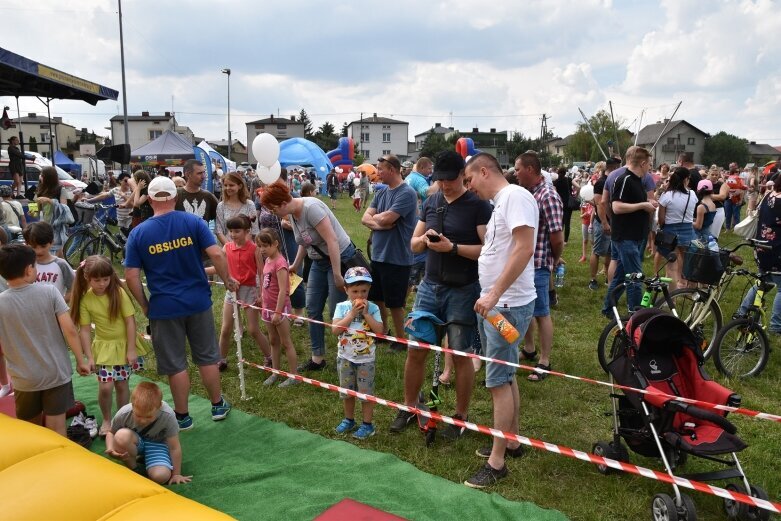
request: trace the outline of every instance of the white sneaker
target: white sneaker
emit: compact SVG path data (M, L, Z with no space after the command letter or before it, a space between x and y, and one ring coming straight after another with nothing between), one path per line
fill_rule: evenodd
M98 424L93 416L87 416L84 422L84 426L89 432L91 438L96 438L98 434Z
M2 398L12 393L10 384L8 384L0 386L0 398Z
M270 386L274 384L278 379L279 378L277 374L272 373L263 383L264 386Z
M301 382L300 381L295 379L296 378L288 378L277 386L280 388L289 387L297 384Z

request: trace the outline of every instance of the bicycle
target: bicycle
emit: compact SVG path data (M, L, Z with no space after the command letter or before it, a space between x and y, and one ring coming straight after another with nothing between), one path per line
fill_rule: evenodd
M719 302L735 276L735 268L743 263L742 258L734 253L740 248L746 246L757 248L761 242L751 239L730 249L723 248L716 252L696 250L686 252L684 264L684 276L687 280L706 285L699 288L679 288L671 292L670 297L679 316L692 330L697 338L702 340L701 348L705 359L710 358L714 348L716 336L723 326L723 315ZM665 309L666 302L657 302L656 306ZM719 262L714 262L717 257Z
M744 269L738 269L735 274L755 279L753 285L756 291L752 304L748 306L745 312L738 311L730 322L720 330L715 340L714 353L714 360L717 370L722 374L728 377L748 377L760 375L769 360L770 345L767 333L767 315L765 309L765 297L776 285L768 279L772 275L780 275L781 272L753 273Z
M127 238L121 231L116 236L109 230L107 221L108 217L107 210L118 207L114 205L94 204L79 201L75 204L77 221L69 237L63 247L63 254L67 262L75 269L83 259L92 254L104 254L114 262L114 257L123 252Z
M641 273L626 274L625 280L616 286L611 294L610 299L614 316L603 329L598 341L597 352L600 365L607 374L608 372L608 364L619 351L623 328L623 324L626 320L620 316L616 304L618 291L623 290L631 284L642 283L645 287L640 307L645 308L654 307L656 302L660 300L661 293L661 302L666 302L674 315L678 317L667 286L672 279L660 276L658 271L654 277L646 277ZM609 339L612 339L610 345L609 360L606 356L606 347ZM663 264L659 271L665 266Z

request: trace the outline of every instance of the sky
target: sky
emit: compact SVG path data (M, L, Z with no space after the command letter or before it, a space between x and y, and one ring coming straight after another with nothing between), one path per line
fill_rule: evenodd
M329 120L336 128L372 113L409 122L409 139L438 123L461 130L494 128L538 137L542 114L547 114L549 130L562 137L572 133L580 120L579 107L588 116L612 103L615 117L631 130L670 117L679 101L683 101L674 119L684 119L711 135L722 130L759 143L781 144L781 3L769 0L614 0L494 0L490 2L407 0L382 1L250 0L126 0L122 5L128 114L175 112L177 121L208 140L225 140L228 130L228 77L220 71L230 67L230 120L233 136L247 145L245 123L274 114L288 117L305 109L316 127ZM110 117L123 113L118 6L117 0L37 1L0 0L0 47L68 73L120 91L119 101L101 101L95 107L83 102L53 100L51 116L61 116L66 123L107 136ZM34 98L20 98L21 113L45 114L45 106ZM16 117L16 99L5 97L0 102L11 107L10 116Z

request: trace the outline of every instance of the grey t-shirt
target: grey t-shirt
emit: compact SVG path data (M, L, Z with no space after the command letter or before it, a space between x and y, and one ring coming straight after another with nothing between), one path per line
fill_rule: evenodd
M173 410L167 403L162 402L162 406L156 417L152 426L143 436L144 439L155 442L165 442L167 438L177 435L179 431L178 423ZM111 423L111 430L112 434L116 434L119 429L126 428L133 430L138 434L148 426L138 427L132 414L133 407L131 402L118 410Z
M56 287L63 296L72 288L75 277L75 273L66 260L59 257L54 257L51 261L44 263L36 262L37 275L36 282L41 283L50 284Z
M336 235L340 252L344 251L352 242L335 216L321 200L313 197L304 197L303 202L303 211L300 220L290 216L296 243L306 247L308 255L311 259L321 259L322 257L311 245L317 246L324 254L328 255L328 246L317 231L316 226L325 218L329 219Z
M30 392L50 389L71 382L72 368L68 349L57 319L59 315L66 313L69 309L62 296L54 286L49 284L31 284L20 287L10 288L0 295L0 340L6 359L8 371L17 390Z

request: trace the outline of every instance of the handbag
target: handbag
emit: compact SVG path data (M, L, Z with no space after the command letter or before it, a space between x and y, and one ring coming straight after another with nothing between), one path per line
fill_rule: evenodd
M654 243L665 255L671 253L678 246L678 237L675 233L664 231L662 225L657 232ZM691 191L687 193L687 200L680 223L684 223L687 209L691 199Z
M735 234L745 239L754 239L756 236L758 225L758 217L759 209L767 194L767 192L755 207L755 209L748 212L746 217L737 224L735 225L733 230Z
M352 257L345 259L341 259L341 273L343 277L347 270L353 267L363 267L370 271L370 264L367 260L362 251L351 242L351 243L355 248L355 252ZM323 259L328 259L331 258L318 247L312 244L311 246Z

